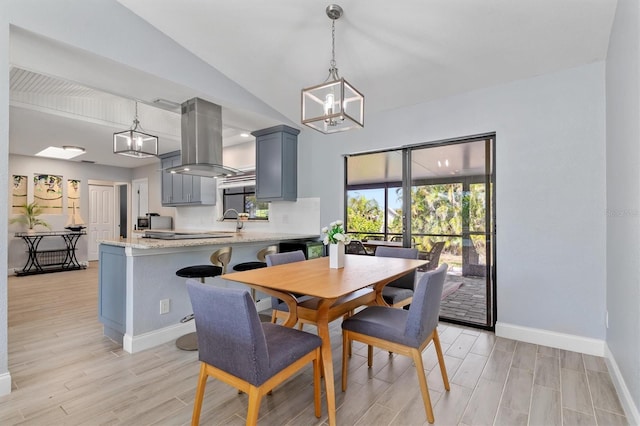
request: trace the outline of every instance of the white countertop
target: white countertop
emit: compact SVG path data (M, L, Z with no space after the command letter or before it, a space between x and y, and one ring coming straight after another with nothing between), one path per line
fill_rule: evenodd
M320 234L299 234L277 233L243 232L236 233L232 232L218 232L213 234L226 234L230 235L222 238L184 239L182 240L166 240L146 238L141 238L142 234L136 234L126 239L100 240L97 242L107 245L140 249L149 249L187 247L214 245L247 244L248 243L281 241L301 239L318 239ZM206 233L206 231L189 231L192 233ZM169 232L182 232L178 230Z

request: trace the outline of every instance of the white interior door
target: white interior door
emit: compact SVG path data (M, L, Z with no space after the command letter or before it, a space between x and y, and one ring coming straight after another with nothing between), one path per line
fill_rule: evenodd
M114 186L89 185L89 196L90 208L88 229L89 233L88 260L98 260L98 240L113 239L115 226L114 215L115 211L114 200Z

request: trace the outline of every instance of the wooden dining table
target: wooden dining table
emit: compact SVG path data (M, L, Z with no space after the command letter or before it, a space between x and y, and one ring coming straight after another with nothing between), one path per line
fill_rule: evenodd
M226 274L221 278L243 283L262 292L279 298L286 302L289 308L289 316L283 325L291 327L297 322L298 303L295 294L312 296L319 299L315 320L319 336L322 340L322 360L325 380L329 425L336 425L336 415L334 377L329 325L331 315L336 313L331 309L337 301L344 300L352 294L363 293L356 300L361 304L387 305L382 297L382 289L388 283L425 264L424 260L352 255L347 254L344 268L334 269L329 268L329 258L325 257L299 262L290 263L264 268ZM373 286L373 290L367 293L363 289Z

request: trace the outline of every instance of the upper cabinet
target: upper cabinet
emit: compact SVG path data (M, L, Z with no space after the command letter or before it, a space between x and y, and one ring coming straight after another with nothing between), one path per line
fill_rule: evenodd
M168 168L181 165L181 160L180 151L176 151L159 156L161 159L162 175L162 206L169 206L200 205L216 205L216 184L215 179L211 178L171 173L164 171Z
M251 132L256 139L256 198L261 201L297 201L297 136L300 131L285 125L281 125L265 129Z

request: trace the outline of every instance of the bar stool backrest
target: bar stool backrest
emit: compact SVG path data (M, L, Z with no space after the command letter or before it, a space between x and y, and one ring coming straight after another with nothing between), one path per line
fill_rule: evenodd
M230 262L231 257L232 253L232 247L224 247L217 250L212 254L210 258L210 262L214 265L222 267L222 273L225 274L227 269L227 266Z

